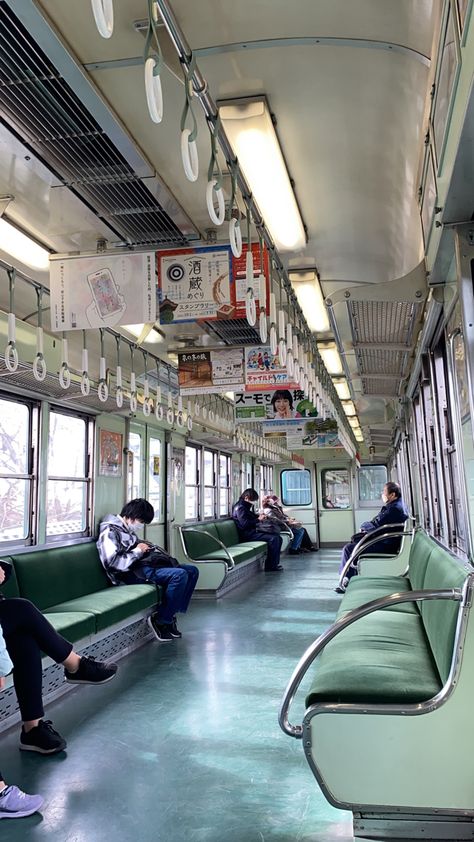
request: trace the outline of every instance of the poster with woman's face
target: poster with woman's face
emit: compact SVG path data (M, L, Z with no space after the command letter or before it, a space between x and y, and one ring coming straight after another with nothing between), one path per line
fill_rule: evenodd
M248 393L244 392L238 392L234 394L236 417L238 423L261 421L270 425L282 422L293 422L297 423L303 418L312 418L317 416L317 411L311 402L305 396L304 392L300 388L292 389L276 389L272 391Z

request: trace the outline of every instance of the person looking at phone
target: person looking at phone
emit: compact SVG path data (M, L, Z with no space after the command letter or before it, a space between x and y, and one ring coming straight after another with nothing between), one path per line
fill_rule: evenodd
M144 540L140 540L135 531L154 520L154 507L142 497L127 502L119 515L108 514L100 523L97 546L101 562L113 585L153 583L165 588L164 602L146 621L159 642L170 642L183 636L177 626L176 613L186 613L200 573L195 565L180 563L163 549Z

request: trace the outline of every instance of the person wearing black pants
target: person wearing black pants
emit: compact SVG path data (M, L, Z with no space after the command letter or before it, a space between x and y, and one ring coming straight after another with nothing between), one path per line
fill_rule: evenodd
M49 754L64 750L67 742L53 729L51 721L42 719L44 714L42 698L42 652L65 667L65 678L68 683L102 684L112 679L117 671L117 664L106 665L89 657L79 656L73 649L73 645L56 632L54 628L34 605L28 600L20 598L0 599L0 622L8 654L13 664L13 680L23 723L20 739L20 749ZM0 585L5 579L5 571L0 566Z
M258 493L253 489L249 488L244 491L238 501L234 506L232 512L232 517L236 524L238 529L239 535L243 541L250 540L256 540L263 541L268 544L267 556L265 564L265 571L270 572L281 571L284 569L280 562L280 555L282 543L282 539L279 532L271 533L259 529L259 525L260 521L265 519L264 515L258 516L253 510L253 505L258 499Z

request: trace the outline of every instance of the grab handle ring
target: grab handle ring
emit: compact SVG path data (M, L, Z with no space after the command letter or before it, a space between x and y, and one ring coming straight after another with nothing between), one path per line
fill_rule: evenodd
M59 383L63 389L68 389L71 383L71 376L69 368L66 362L63 362L60 369L59 374Z
M14 341L9 341L5 349L4 356L5 360L5 364L8 370L12 373L16 371L18 367L19 363L19 358L17 349Z
M229 239L233 256L236 258L240 258L242 254L242 234L240 225L240 221L235 217L231 217L229 224Z
M164 416L163 406L161 404L157 403L155 407L155 416L157 420L162 421Z
M267 328L267 321L265 309L261 309L259 316L259 330L261 342L264 344L267 342L268 333Z
M102 37L107 39L111 37L113 33L114 21L114 13L112 0L91 0L92 4L92 9L96 25L99 33Z
M90 380L87 371L83 371L82 374L80 388L81 386L81 392L83 396L88 396L90 393Z
M246 307L246 316L248 324L252 327L256 325L256 303L254 293L252 287L248 287L245 303Z
M194 182L197 180L199 173L199 164L197 146L195 140L188 140L191 134L191 130L187 128L184 128L181 133L181 153L182 161L186 177L189 181Z
M146 100L150 117L153 122L157 124L161 123L163 116L163 100L161 78L159 74L154 72L157 66L157 62L153 56L149 56L145 61L144 72Z
M35 357L33 364L33 374L36 380L40 382L44 381L47 373L46 365L43 354L44 353L38 352Z
M170 407L167 411L166 416L167 423L171 425L172 423L173 425L174 417L174 413L172 409Z
M100 379L98 386L98 396L100 401L104 403L107 401L109 392L107 384L105 379Z
M206 195L206 202L209 215L211 220L215 225L219 226L223 224L225 217L225 209L224 194L222 189L219 185L217 181L211 180L207 182ZM217 210L214 205L214 193L217 200Z

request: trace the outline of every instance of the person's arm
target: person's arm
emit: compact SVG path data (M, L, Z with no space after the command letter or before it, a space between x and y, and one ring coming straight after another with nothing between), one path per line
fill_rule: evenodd
M111 525L100 532L97 546L100 558L104 567L120 571L126 571L149 549L148 545L142 543L137 545L132 549L124 547L121 541L120 532Z
M258 521L258 516L250 510L243 506L237 505L234 510L233 517L239 529L243 532L256 529L256 525Z
M407 518L407 516L400 507L394 504L391 504L383 507L378 515L371 521L372 525L372 529L376 529L386 525L400 523L400 524L404 523Z

